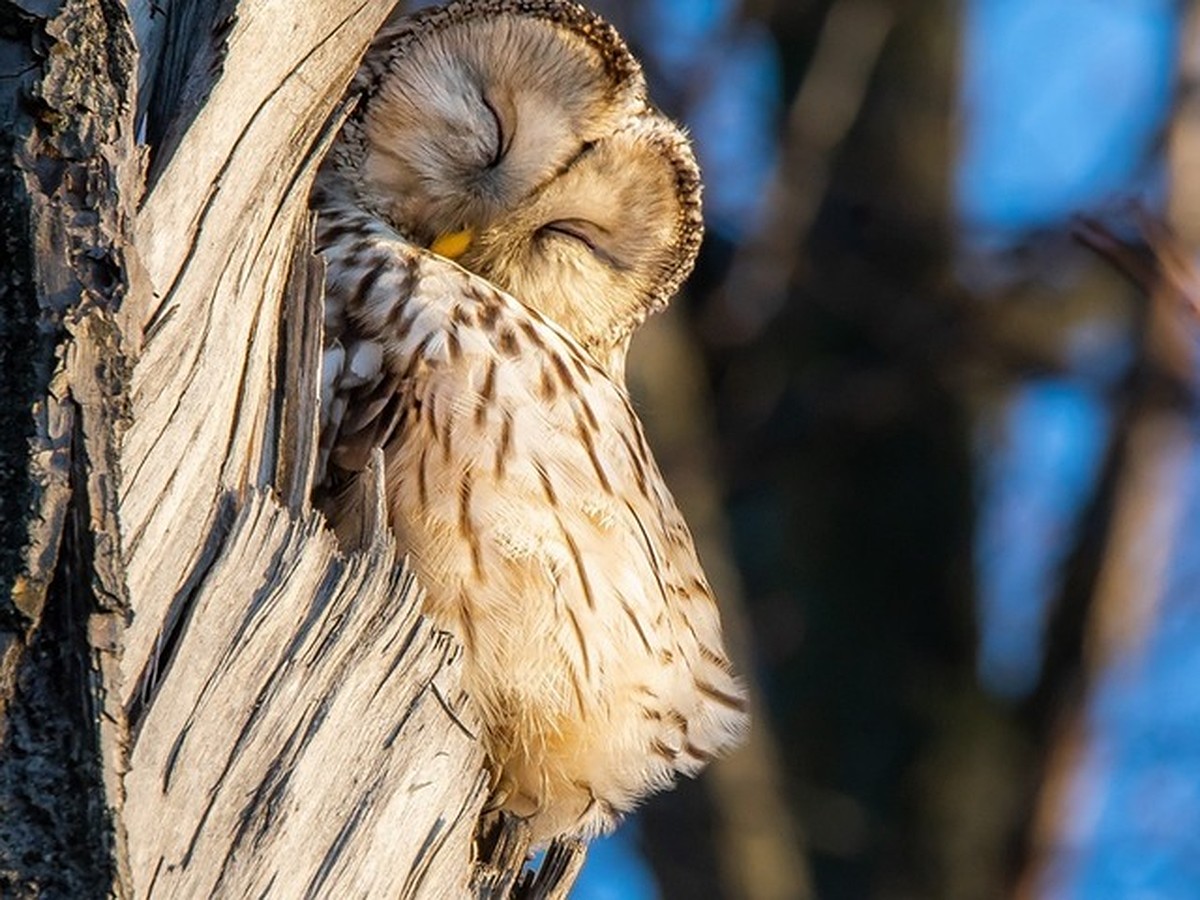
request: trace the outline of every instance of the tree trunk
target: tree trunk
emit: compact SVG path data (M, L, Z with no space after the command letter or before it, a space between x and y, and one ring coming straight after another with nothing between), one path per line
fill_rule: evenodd
M389 0L169 0L25 0L0 8L1 215L7 274L0 284L0 725L0 895L7 896L132 897L462 897L470 891L473 830L488 791L475 713L459 688L458 649L418 615L419 590L400 566L380 517L370 549L346 558L309 504L315 446L322 270L311 250L308 192L316 163L341 120L336 106L370 37L388 11Z

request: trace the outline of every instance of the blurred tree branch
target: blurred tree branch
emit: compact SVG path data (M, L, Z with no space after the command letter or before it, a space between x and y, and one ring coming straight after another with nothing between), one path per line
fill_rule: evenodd
M1138 359L1130 373L1104 471L1086 520L1090 527L1081 540L1067 585L1054 613L1042 677L1029 707L1047 748L1016 890L1018 898L1039 897L1051 866L1064 847L1072 813L1069 803L1071 786L1094 738L1087 723L1087 712L1102 674L1139 656L1155 624L1165 589L1165 574L1175 554L1186 494L1180 489L1197 448L1196 337L1200 323L1200 276L1194 262L1200 239L1200 108L1196 88L1200 64L1200 6L1192 3L1179 56L1179 98L1167 137L1169 188L1166 224L1144 213L1135 222L1136 239L1129 241L1101 223L1086 222L1080 237L1130 279L1147 295Z
M1112 667L1139 655L1154 624L1165 587L1164 578L1178 539L1185 495L1180 490L1196 447L1196 396L1193 389L1195 310L1195 272L1181 269L1182 247L1159 226L1150 225L1145 247L1128 246L1108 233L1100 238L1093 227L1089 242L1141 282L1150 297L1138 361L1129 374L1108 455L1093 500L1083 517L1085 523L1063 591L1054 609L1040 682L1026 707L1046 754L1033 813L1030 817L1017 896L1038 897L1044 870L1061 847L1069 820L1068 793L1091 740L1085 714L1101 676Z
M767 199L761 227L739 247L722 284L708 294L700 323L707 341L712 344L747 343L759 335L783 307L796 276L808 234L827 189L835 154L860 112L877 63L895 21L892 6L883 0L835 0L825 19L811 63L789 109L777 164L766 189Z

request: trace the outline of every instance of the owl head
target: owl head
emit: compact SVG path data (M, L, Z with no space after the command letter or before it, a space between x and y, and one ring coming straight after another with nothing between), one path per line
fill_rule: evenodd
M690 146L680 130L648 104L642 70L612 26L576 4L559 0L462 0L408 15L394 14L373 42L354 83L360 102L319 176L316 195L341 194L380 216L407 238L455 260L558 323L614 372L621 371L628 333L651 312L664 305L691 268L700 238L699 179Z
M644 102L644 80L639 66L613 28L575 4L545 0L468 0L392 18L377 36L356 79L362 111L351 124L360 144L357 171L360 196L409 238L427 245L448 233L481 228L522 202L572 160L585 145L610 132Z

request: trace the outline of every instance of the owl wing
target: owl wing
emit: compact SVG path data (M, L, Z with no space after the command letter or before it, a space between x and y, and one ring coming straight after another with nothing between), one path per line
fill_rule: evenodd
M507 634L512 653L520 654L534 635L555 635L569 678L547 688L584 707L605 696L604 685L618 680L643 697L641 715L655 723L653 749L677 770L691 772L733 742L744 725L744 700L721 645L718 612L686 525L661 476L627 395L571 337L529 307L452 263L414 247L375 223L363 222L368 232L323 241L329 268L327 283L341 361L330 360L332 390L322 444L335 471L363 467L372 446L385 446L389 482L403 480L392 503L393 520L419 558L460 542L456 556L431 565L441 583L430 595L475 594L484 579L521 595L521 585L539 583L552 601L542 605L517 597L475 613L492 617L487 634ZM517 656L496 666L517 671L523 663ZM471 615L461 629L471 643ZM572 627L554 628L565 614Z

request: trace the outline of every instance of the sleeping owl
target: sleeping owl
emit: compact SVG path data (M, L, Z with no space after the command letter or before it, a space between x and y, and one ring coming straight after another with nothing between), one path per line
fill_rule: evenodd
M345 543L354 544L365 515L358 481L374 448L383 448L388 522L425 589L424 611L463 644L465 686L483 713L485 747L496 776L494 805L528 821L534 839L589 837L610 829L645 796L699 770L735 744L746 726L745 699L723 648L717 608L685 524L657 468L624 386L624 358L632 330L670 298L693 265L700 238L699 177L687 139L648 103L641 69L612 27L579 6L559 0L476 0L392 18L374 42L354 82L358 105L319 173L314 192L318 246L326 261L326 347L322 394L321 506Z

